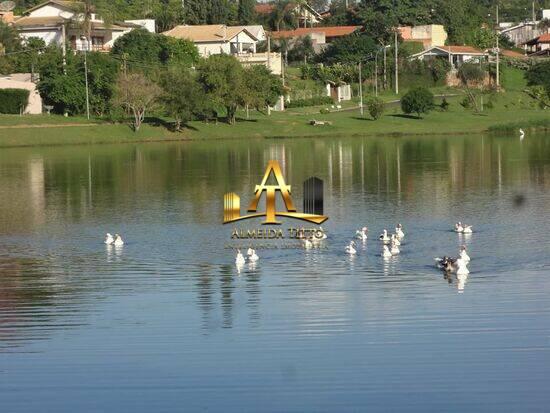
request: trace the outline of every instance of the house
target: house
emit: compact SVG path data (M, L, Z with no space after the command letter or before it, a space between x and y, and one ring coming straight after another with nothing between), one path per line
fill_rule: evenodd
M425 49L428 49L435 46L444 46L447 40L448 35L443 25L439 25L431 24L433 25L409 26L403 26L398 28L399 34L404 41L411 42L418 42L422 43Z
M455 69L466 62L475 62L488 61L489 53L469 46L433 46L419 53L410 56L409 59L417 59L421 60L439 58L447 59Z
M261 37L266 38L265 31L257 29L257 26L229 26L218 24L216 25L195 25L197 26L183 25L177 26L170 30L163 32L164 35L180 39L186 39L191 41L197 46L199 53L202 57L206 57L217 54L226 54L235 56L244 66L251 65L262 64L269 68L274 74L282 74L282 61L280 53L257 53L256 48L258 41L256 35Z
M186 39L192 41L197 47L201 56L206 57L211 55L224 53L234 55L248 52L255 53L258 40L245 26L227 26L220 23L215 25L198 25L194 26L188 25L180 25L161 34L180 39Z
M68 42L73 50L84 50L87 41L82 39L83 31L81 25L83 17L80 11L83 6L79 1L48 0L25 11L22 16L15 17L12 23L22 38L27 39L33 37L42 39L47 45L55 43L61 45ZM154 32L154 20L142 20L119 22L114 22L108 25L97 15L92 13L91 20L91 39L87 39L91 44L89 48L98 51L109 50L117 38L138 27L143 27Z
M279 39L284 38L289 39L292 43L302 37L309 36L311 39L316 52L318 52L328 44L338 38L350 35L360 30L362 26L327 26L325 27L299 28L292 30L275 31L271 33L272 39Z
M529 55L534 56L550 56L550 33L546 33L539 36L524 43L525 46Z
M535 20L533 21L526 21L516 24L515 23L503 22L499 24L499 30L500 34L508 38L515 46L519 47L524 45L529 41L545 33L539 26L540 21ZM550 19L550 9L542 10L542 19Z
M350 101L352 96L351 89L351 85L344 82L339 82L335 83L335 82L328 81L325 86L326 88L326 96L331 97L335 102Z
M263 26L261 25L249 25L245 26L238 26L245 29L256 38L258 42L262 42L267 40L267 35L265 30Z
M26 114L42 114L42 99L36 87L36 85L32 80L32 75L29 73L17 73L0 77L0 89L24 89L29 90L29 97L27 106L23 113Z
M297 20L299 27L312 27L315 25L319 24L323 21L323 17L313 8L306 2L289 2L286 7L290 11L293 13ZM255 11L258 15L266 17L272 13L275 9L276 5L270 2L271 3L258 3L255 7Z

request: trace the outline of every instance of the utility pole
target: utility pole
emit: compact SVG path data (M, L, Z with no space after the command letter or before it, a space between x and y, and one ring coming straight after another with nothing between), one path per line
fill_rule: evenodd
M359 65L359 85L360 105L360 113L362 117L364 115L363 100L362 80L362 65L360 60Z
M383 82L383 89L385 90L387 87L387 50L386 46L384 46L383 57L384 61L383 62L384 67Z
M398 32L397 27L396 27L394 35L395 43L395 92L397 96L399 93L398 69Z
M375 55L375 96L378 97L378 50Z
M496 9L496 88L498 92L500 89L500 74L499 72L500 62L499 37L499 7L497 2Z
M89 43L87 38L84 38L85 42L84 53L84 60L85 78L86 98L86 109L87 117L88 121L90 119L89 98L88 74L87 65L87 51Z
M535 3L535 2L534 0L532 3L532 18L533 24L536 20Z

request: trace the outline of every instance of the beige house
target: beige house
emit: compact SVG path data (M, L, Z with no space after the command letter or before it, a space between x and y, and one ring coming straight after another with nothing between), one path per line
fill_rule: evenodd
M448 35L443 25L432 25L408 26L399 27L398 30L400 35L404 41L413 41L422 43L425 49L427 49L436 46L444 46L447 40Z
M23 113L26 114L42 114L42 100L35 83L31 81L31 73L18 73L0 77L0 89L23 89L30 90L28 104Z
M202 57L207 57L212 55L221 54L234 55L244 66L261 64L269 68L274 74L282 74L282 61L280 53L256 53L256 46L259 40L256 36L265 37L265 32L256 26L228 26L219 24L217 25L195 25L197 26L183 25L177 26L170 30L163 33L164 35L180 39L186 39L191 41L197 46L199 53Z

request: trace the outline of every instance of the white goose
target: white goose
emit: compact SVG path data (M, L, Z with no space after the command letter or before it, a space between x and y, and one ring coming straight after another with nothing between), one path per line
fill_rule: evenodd
M465 262L466 264L470 262L470 258L466 251L466 246L462 245L464 246L461 246L459 254L459 258Z
M459 222L457 223L456 223L454 228L455 232L460 233L462 233L464 229L462 224L463 223Z
M250 254L248 254L249 258L249 262L255 262L259 260L259 256L257 255L255 250L253 248Z
M113 244L116 246L120 246L124 245L124 242L122 238L119 234L115 234L114 240Z
M104 243L108 245L109 245L113 244L115 240L114 240L113 236L109 233L108 232L105 236L105 238Z
M313 244L311 240L307 238L306 238L304 239L303 240L303 245L305 249L309 249L313 248Z
M239 266L244 265L245 261L245 258L239 249L238 251L235 260L236 265Z
M392 243L391 246L390 253L393 255L397 255L401 252L400 251L398 247L395 243Z
M345 252L350 255L355 255L357 252L355 248L355 243L354 241L350 241L350 244L345 247Z
M467 263L463 260L461 259L457 259L456 262L456 268L457 266L456 273L458 275L465 275L469 274L469 271L467 267Z
M400 239L404 238L405 236L405 234L402 229L402 225L400 223L396 226L395 230L396 236Z
M525 133L523 129L521 128L519 129L520 135L520 140L522 141L524 139L525 135Z
M386 229L384 229L382 234L381 234L379 238L384 244L388 244L390 241L391 240L390 237L389 237Z
M384 245L383 248L382 257L387 258L392 257L392 254L388 246L386 245Z
M473 229L472 225L463 225L463 229L462 233L466 234L470 234L473 233Z
M392 234L391 237L391 244L395 244L396 246L400 246L401 244L401 243L398 236L396 234Z
M247 256L250 256L256 251L250 247L249 247L247 251Z
M365 225L361 230L356 230L357 239L358 238L362 240L362 241L366 241L368 237L368 229Z

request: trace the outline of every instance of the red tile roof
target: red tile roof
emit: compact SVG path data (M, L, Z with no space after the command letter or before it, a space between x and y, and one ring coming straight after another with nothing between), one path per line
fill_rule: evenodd
M271 33L274 38L280 38L297 37L306 36L313 33L324 33L326 38L335 37L339 37L348 35L353 33L361 28L361 26L331 26L327 27L300 28L293 30L289 30L274 32Z
M545 33L547 34L542 34L542 35L538 37L538 43L550 43L550 33Z
M275 7L271 4L265 3L261 4L257 4L255 5L255 9L256 13L261 14L268 14L272 12L274 8Z
M501 55L512 58L525 58L526 56L522 53L512 50L502 49L501 51Z

